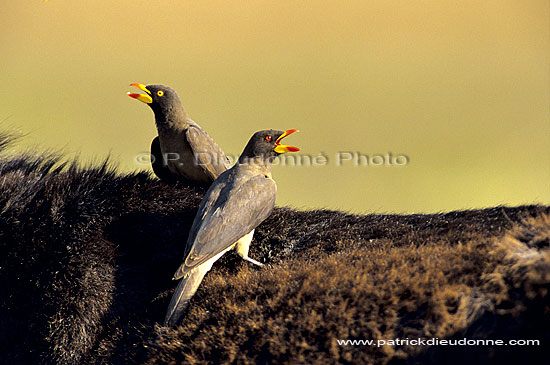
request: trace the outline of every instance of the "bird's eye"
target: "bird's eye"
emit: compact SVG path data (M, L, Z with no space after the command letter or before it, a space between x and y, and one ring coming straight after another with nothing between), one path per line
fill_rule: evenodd
M270 141L272 140L272 137L268 135L268 136L265 137L265 140L269 142Z
M160 97L164 95L164 92L161 90L160 89L157 93L158 96Z

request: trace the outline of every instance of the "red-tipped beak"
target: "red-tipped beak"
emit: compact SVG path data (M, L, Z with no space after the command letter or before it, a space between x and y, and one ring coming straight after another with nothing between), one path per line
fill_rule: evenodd
M130 84L130 86L133 86L138 88L146 92L148 94L143 94L131 93L129 92L126 94L130 97L151 105L152 101L151 92L147 89L145 85L137 83L132 83L134 84Z
M293 133L298 132L300 131L295 129L294 129L290 129L286 131L275 141L276 146L274 150L274 151L278 153L295 152L300 151L300 149L296 147L287 145L281 145L280 142L282 139Z

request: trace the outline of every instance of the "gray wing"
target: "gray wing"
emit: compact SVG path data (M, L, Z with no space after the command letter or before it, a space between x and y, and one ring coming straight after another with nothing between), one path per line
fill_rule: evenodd
M184 262L175 274L173 279L178 279L186 275L189 271L223 251L232 245L239 239L257 227L261 222L267 218L273 209L276 197L276 183L271 179L261 175L252 177L245 182L236 187L231 184L220 189L221 184L212 187L211 192L200 207L192 227L188 241L187 254Z
M196 124L191 124L187 130L186 135L187 140L194 154L195 159L203 168L206 173L213 181L222 173L230 167L228 158L222 150L210 136Z

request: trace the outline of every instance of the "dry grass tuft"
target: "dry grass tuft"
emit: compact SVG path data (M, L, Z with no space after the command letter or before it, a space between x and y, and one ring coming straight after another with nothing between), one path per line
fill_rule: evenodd
M368 347L364 346L339 346L336 339L451 338L455 336L497 339L502 338L521 339L520 334L496 332L490 327L480 328L474 333L468 330L489 314L495 316L494 320L519 326L538 327L537 322L515 323L536 297L548 303L547 292L550 281L550 264L547 247L550 230L550 215L544 214L515 224L504 236L471 238L463 243L448 245L446 237L435 236L427 241L396 245L386 240L348 240L336 242L329 253L320 253L318 247L307 248L267 270L257 270L245 266L232 276L223 270L209 274L182 325L175 331L157 327L147 354L148 363L191 361L197 362L282 363L386 363L390 361L424 359L452 361L456 353L468 353L468 347L435 354L425 347L401 346ZM483 349L487 355L474 361L508 363L507 358L497 355L499 349ZM458 362L469 359L463 354ZM167 352L166 343L172 344Z

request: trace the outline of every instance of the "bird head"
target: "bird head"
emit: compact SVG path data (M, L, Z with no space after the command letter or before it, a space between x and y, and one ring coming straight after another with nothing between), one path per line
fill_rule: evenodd
M293 133L298 132L296 129L291 129L284 132L276 130L264 130L256 132L251 138L242 153L240 159L241 163L247 159L260 158L270 160L280 154L288 152L296 152L301 150L296 147L281 144L282 139Z
M139 100L149 105L153 110L156 117L163 117L170 114L175 110L180 108L183 109L180 99L176 91L167 86L159 85L145 85L137 83L134 83L130 85L138 88L147 94L141 94L128 92L127 95L132 98Z

